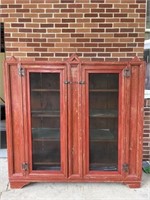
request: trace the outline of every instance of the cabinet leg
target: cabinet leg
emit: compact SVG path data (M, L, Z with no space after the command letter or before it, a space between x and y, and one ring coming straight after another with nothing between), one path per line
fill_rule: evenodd
M24 187L24 186L29 184L31 182L15 182L17 181L13 182L15 181L11 182L10 180L10 188L13 189L20 189Z
M141 186L141 182L137 182L133 183L129 182L131 183L125 182L124 184L128 185L129 188L140 188Z

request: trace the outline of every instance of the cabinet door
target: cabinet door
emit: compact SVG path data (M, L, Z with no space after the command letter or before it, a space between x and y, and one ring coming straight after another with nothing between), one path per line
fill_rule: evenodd
M85 155L84 170L86 179L90 175L100 178L101 174L105 174L105 179L109 176L115 176L121 178L121 162L123 155L123 149L121 137L121 134L123 134L123 130L121 130L122 114L121 115L122 103L121 105L122 97L122 70L98 70L96 69L90 70L86 69L84 73L85 83L84 99L85 105L85 124L84 155Z
M28 119L28 128L27 132L28 136L27 140L29 141L29 157L30 171L30 175L36 174L36 172L41 174L46 173L51 175L51 177L47 176L47 179L55 178L54 175L57 175L55 179L64 178L67 176L67 133L66 122L67 118L66 99L67 94L64 82L65 78L65 73L64 69L59 70L56 69L50 70L33 70L27 70L27 89L28 97L27 101Z

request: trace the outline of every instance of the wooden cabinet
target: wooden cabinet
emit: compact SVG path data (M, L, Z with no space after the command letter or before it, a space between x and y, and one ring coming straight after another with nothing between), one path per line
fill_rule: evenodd
M137 58L135 58L129 62L82 62L76 55L72 55L67 61L61 62L41 62L19 61L15 58L6 61L4 68L7 123L7 134L9 173L10 186L13 188L20 188L31 182L119 182L124 183L132 187L140 187L141 180L142 164L143 103L144 93L144 76L145 66L143 62Z

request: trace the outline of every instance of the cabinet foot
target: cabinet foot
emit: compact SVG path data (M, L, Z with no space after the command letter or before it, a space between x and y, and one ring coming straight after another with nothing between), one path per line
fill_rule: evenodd
M127 186L130 188L140 188L141 187L141 183L139 182L133 183L129 183L127 182L123 184L129 185Z
M13 189L20 189L24 187L24 186L29 184L31 182L18 182L14 181L16 182L12 181L14 182L10 182L10 188Z

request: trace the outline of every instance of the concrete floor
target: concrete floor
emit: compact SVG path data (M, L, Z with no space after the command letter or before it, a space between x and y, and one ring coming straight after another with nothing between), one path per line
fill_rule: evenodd
M147 176L144 172L143 174L142 187L138 189L131 189L126 186L126 185L114 183L78 183L80 184L74 183L33 183L21 189L10 189L9 186L7 171L7 158L0 158L0 200L150 200L150 174L148 175Z

